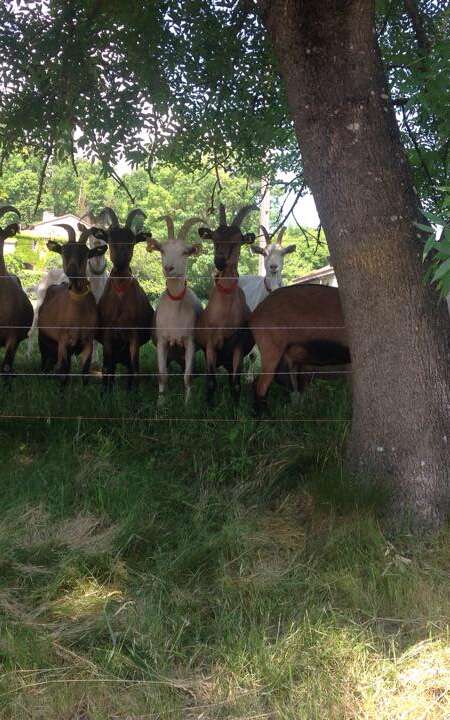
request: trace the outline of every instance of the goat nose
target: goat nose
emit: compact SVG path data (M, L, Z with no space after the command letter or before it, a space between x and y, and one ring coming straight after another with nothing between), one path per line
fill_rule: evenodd
M168 272L172 272L174 268L174 266L172 265L165 265L165 271Z
M277 270L277 265L270 265L270 269L273 273L274 272Z

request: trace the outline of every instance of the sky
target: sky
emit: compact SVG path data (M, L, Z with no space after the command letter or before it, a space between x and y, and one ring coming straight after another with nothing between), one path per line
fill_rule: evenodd
M317 227L320 222L317 212L314 200L312 195L308 193L308 194L301 198L296 205L294 210L295 216L301 225L307 227ZM295 226L295 221L289 217L287 224L289 226Z

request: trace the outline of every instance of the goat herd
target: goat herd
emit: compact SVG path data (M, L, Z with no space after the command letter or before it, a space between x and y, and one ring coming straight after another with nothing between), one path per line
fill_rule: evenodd
M13 374L13 362L19 344L36 328L43 372L54 371L66 384L73 354L79 356L84 381L88 378L95 340L103 347L103 388L111 389L118 363L127 367L128 387L132 388L139 372L140 348L152 338L157 348L159 394L162 399L167 388L169 363L175 360L183 369L186 402L189 398L196 351L201 349L205 357L207 402L213 403L217 368L222 367L228 371L233 398L239 399L243 360L256 344L261 356L261 371L254 385L256 410L263 408L272 379L285 376L292 390L299 391L303 384L302 368L346 363L350 361L345 327L337 288L316 285L294 285L281 287L282 256L292 251L295 246L281 247L283 229L274 243L264 227L266 248L252 248L265 256L267 277L247 276L239 277L238 268L241 246L254 244L255 234L241 232L241 223L256 206L243 206L228 225L225 208L221 204L218 228L199 226L200 239L213 242L215 272L207 305L204 309L194 291L187 285L187 259L201 251L201 244L187 244L187 236L192 227L205 222L197 216L186 220L176 234L172 218L166 215L167 237L159 242L149 231L136 231L135 226L146 217L140 209L131 210L123 227L111 208L105 208L90 228L80 223L78 241L74 228L62 224L68 235L68 242L47 241L48 249L61 255L62 269L49 271L38 287L38 301L34 310L17 277L7 273L3 252L4 240L20 231L17 222L0 229L0 346L6 349L0 373L7 378ZM135 245L145 241L148 251L160 252L166 284L155 311L130 268ZM10 212L20 214L10 205L0 208L0 218ZM109 248L112 271L107 276L105 254Z

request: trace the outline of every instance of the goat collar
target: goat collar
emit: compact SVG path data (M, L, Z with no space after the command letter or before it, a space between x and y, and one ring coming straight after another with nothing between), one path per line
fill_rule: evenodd
M90 292L90 287L88 283L85 289L86 290L80 291L82 292L77 292L69 287L69 294L72 300L79 301L86 297Z
M166 283L166 291L169 298L173 301L179 301L183 299L186 293L187 289L187 281L185 280L183 289L182 290L179 294L173 294L172 295Z
M231 294L236 288L238 284L238 278L234 278L231 285L229 286L225 286L220 283L220 277L216 277L215 280L215 284L218 290L223 293L226 294Z
M120 297L124 295L130 287L131 285L130 281L134 279L132 277L125 279L121 278L121 280L115 279L114 276L111 278L112 282L112 287L115 293Z

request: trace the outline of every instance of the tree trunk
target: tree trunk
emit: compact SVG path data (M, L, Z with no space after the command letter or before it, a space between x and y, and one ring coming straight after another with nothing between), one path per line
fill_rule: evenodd
M422 218L388 93L374 30L374 1L366 0L259 0L262 20L268 30L287 91L288 102L303 158L305 177L313 193L330 248L331 257L339 283L351 345L353 369L353 415L347 462L363 478L387 481L392 489L392 517L410 518L418 527L439 527L448 512L450 496L450 326L446 304L422 281L423 267L421 259L423 240L413 222Z

